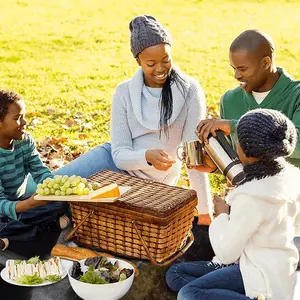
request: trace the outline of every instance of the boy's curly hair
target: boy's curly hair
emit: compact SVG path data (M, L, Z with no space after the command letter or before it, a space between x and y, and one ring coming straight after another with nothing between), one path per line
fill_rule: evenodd
M5 90L0 90L0 121L3 121L6 115L7 115L8 109L10 105L19 101L22 100L22 97L18 94L16 92Z

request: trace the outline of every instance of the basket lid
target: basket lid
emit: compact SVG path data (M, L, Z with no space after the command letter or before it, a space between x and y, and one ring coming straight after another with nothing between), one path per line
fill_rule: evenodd
M197 199L197 195L195 190L182 188L168 185L151 180L138 178L108 170L104 170L89 177L89 181L93 181L105 185L115 183L121 186L129 186L132 188L120 197L113 203L108 205L118 206L158 217L167 217L189 203Z

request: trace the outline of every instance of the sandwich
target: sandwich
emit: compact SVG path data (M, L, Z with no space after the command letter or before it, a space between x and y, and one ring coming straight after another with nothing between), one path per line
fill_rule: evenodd
M35 284L42 283L46 281L57 281L61 279L63 274L60 258L56 257L51 258L47 260L40 260L38 256L30 258L29 260L7 260L6 264L7 274L9 279L15 281L19 283L33 285L31 284Z

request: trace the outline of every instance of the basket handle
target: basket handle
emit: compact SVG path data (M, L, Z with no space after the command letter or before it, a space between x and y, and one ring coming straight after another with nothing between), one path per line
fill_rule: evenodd
M168 265L175 260L185 253L187 249L191 246L194 241L194 236L191 230L190 233L190 237L189 241L185 246L185 247L176 252L168 259L161 262L157 262L153 257L140 233L140 232L136 225L136 223L133 219L132 223L140 239L145 251L146 252L149 259L153 265L158 266L164 266Z
M78 224L78 225L71 230L65 239L65 241L70 241L72 237L83 223L94 213L94 210L90 211Z

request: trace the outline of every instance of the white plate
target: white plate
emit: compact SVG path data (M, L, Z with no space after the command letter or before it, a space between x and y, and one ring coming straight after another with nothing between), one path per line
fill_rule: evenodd
M27 287L37 287L49 285L53 284L60 281L60 280L53 282L48 281L40 284L30 285L17 283L15 280L12 280L8 278L7 270L6 266L1 272L1 278L8 283L18 286ZM61 260L62 270L63 272L62 277L61 279L65 278L67 274L69 269L73 263L74 262L62 259Z
M116 201L119 197L101 198L99 198L91 199L89 195L75 195L59 196L55 196L51 195L45 196L36 195L35 197L34 195L34 200L38 200L55 201L65 201L74 202L72 201L79 202L98 202L111 203ZM122 195L128 191L129 191L131 187L125 186L119 186L120 194Z

